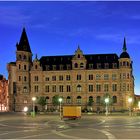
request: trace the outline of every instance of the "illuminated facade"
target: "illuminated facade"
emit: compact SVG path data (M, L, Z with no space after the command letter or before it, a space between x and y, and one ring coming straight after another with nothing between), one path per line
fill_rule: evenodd
M0 112L8 111L9 110L8 107L8 81L2 76L4 75L0 75Z
M104 110L104 100L105 96L109 96L110 100L110 110L119 110L128 109L129 105L128 102L128 98L130 97L134 98L134 79L132 69L132 62L128 53L127 54L126 42L124 38L123 51L119 57L116 53L110 54L84 54L79 46L73 55L51 56L43 56L38 60L37 55L33 61L32 58L32 53L25 30L24 28L19 42L16 46L17 47L16 54L16 62L11 62L8 64L9 80L9 104L10 110L22 111L24 106L31 107L32 103L31 97L35 96L37 97L44 96L48 105L48 109L52 108L52 98L56 95L63 97L63 105L80 105L83 109L89 105L89 101L93 100L92 109L96 111Z

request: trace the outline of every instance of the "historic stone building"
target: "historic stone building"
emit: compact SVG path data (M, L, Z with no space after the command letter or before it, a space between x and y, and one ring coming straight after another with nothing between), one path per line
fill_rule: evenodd
M0 75L0 112L9 111L8 104L8 80L6 80L6 77L5 79L3 75Z
M43 56L38 60L37 55L33 61L32 58L32 53L25 30L24 28L19 42L16 45L16 61L8 63L9 81L9 104L10 110L22 111L24 106L32 106L32 97L34 96L38 97L41 96L45 96L48 104L48 108L52 108L52 98L56 95L63 97L63 105L79 105L83 108L87 107L89 101L93 100L92 106L93 110L104 110L104 100L105 96L109 96L110 100L110 110L120 110L129 108L128 98L130 97L134 98L134 80L133 73L132 62L128 53L127 54L126 42L124 38L123 51L119 57L116 53L110 54L84 54L79 46L73 55L51 56Z

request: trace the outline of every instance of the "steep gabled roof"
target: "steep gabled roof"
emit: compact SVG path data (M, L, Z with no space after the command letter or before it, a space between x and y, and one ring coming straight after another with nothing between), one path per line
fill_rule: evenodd
M86 54L88 55L84 55L87 61L87 69L89 68L89 64L93 64L94 67L92 68L97 69L97 63L100 63L101 64L101 68L104 68L104 64L107 63L109 64L109 68L112 68L112 63L116 63L117 65L117 69L119 65L118 66L119 62L118 64L118 58L117 54ZM52 66L55 65L56 65L56 70L59 70L59 65L63 65L64 66L64 70L68 69L67 68L66 64L67 65L71 65L71 69L72 67L72 59L74 55L64 55L60 56L45 56L41 57L39 61L40 61L40 63L43 68L43 70L46 70L46 66L47 64L50 68L50 70L52 70Z
M32 53L31 52L31 51L29 43L25 29L24 27L23 29L20 40L19 44L17 43L16 47L17 45L17 51L24 51Z

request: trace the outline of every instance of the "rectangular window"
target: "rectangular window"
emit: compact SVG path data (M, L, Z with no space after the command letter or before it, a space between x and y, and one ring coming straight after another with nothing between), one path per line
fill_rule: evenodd
M37 84L34 88L34 92L37 93L39 89L38 85Z
M77 76L77 80L81 80L81 75L79 73Z
M49 85L46 85L45 88L45 92L49 92Z
M52 81L56 81L56 76L52 76Z
M59 88L59 92L63 92L63 85L60 85Z
M52 92L56 92L56 85L52 85Z
M66 75L66 80L69 81L70 81L70 75Z
M101 91L101 86L102 85L98 84L96 86L96 91L99 92Z
M104 80L109 80L109 75L108 74L104 74Z
M39 80L38 76L35 76L34 79L34 81L38 81Z
M117 91L117 84L112 84L112 91Z
M71 92L71 88L70 85L67 85L67 92Z
M112 74L112 80L116 80L117 75L116 74Z
M123 79L126 79L126 73L123 73Z
M93 92L93 85L89 85L89 92Z
M96 80L100 80L101 79L101 75L97 74L96 76Z
M107 92L109 91L109 85L108 84L104 84L104 91Z
M123 91L126 91L126 83L123 83Z
M63 81L63 76L61 74L59 77L59 81Z
M89 76L89 80L93 80L93 74L90 74Z
M47 77L46 76L45 81L49 81L49 77Z
M127 91L131 90L130 89L129 87L130 87L128 83L127 86Z

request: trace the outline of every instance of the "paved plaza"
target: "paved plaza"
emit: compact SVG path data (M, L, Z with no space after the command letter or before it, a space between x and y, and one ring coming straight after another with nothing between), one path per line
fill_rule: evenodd
M77 120L60 120L59 114L57 114L37 115L34 119L30 116L25 115L21 113L0 113L0 139L139 139L140 137L140 117L138 116L107 116L107 117L103 115L101 116L93 114L88 114L82 115L82 118Z

